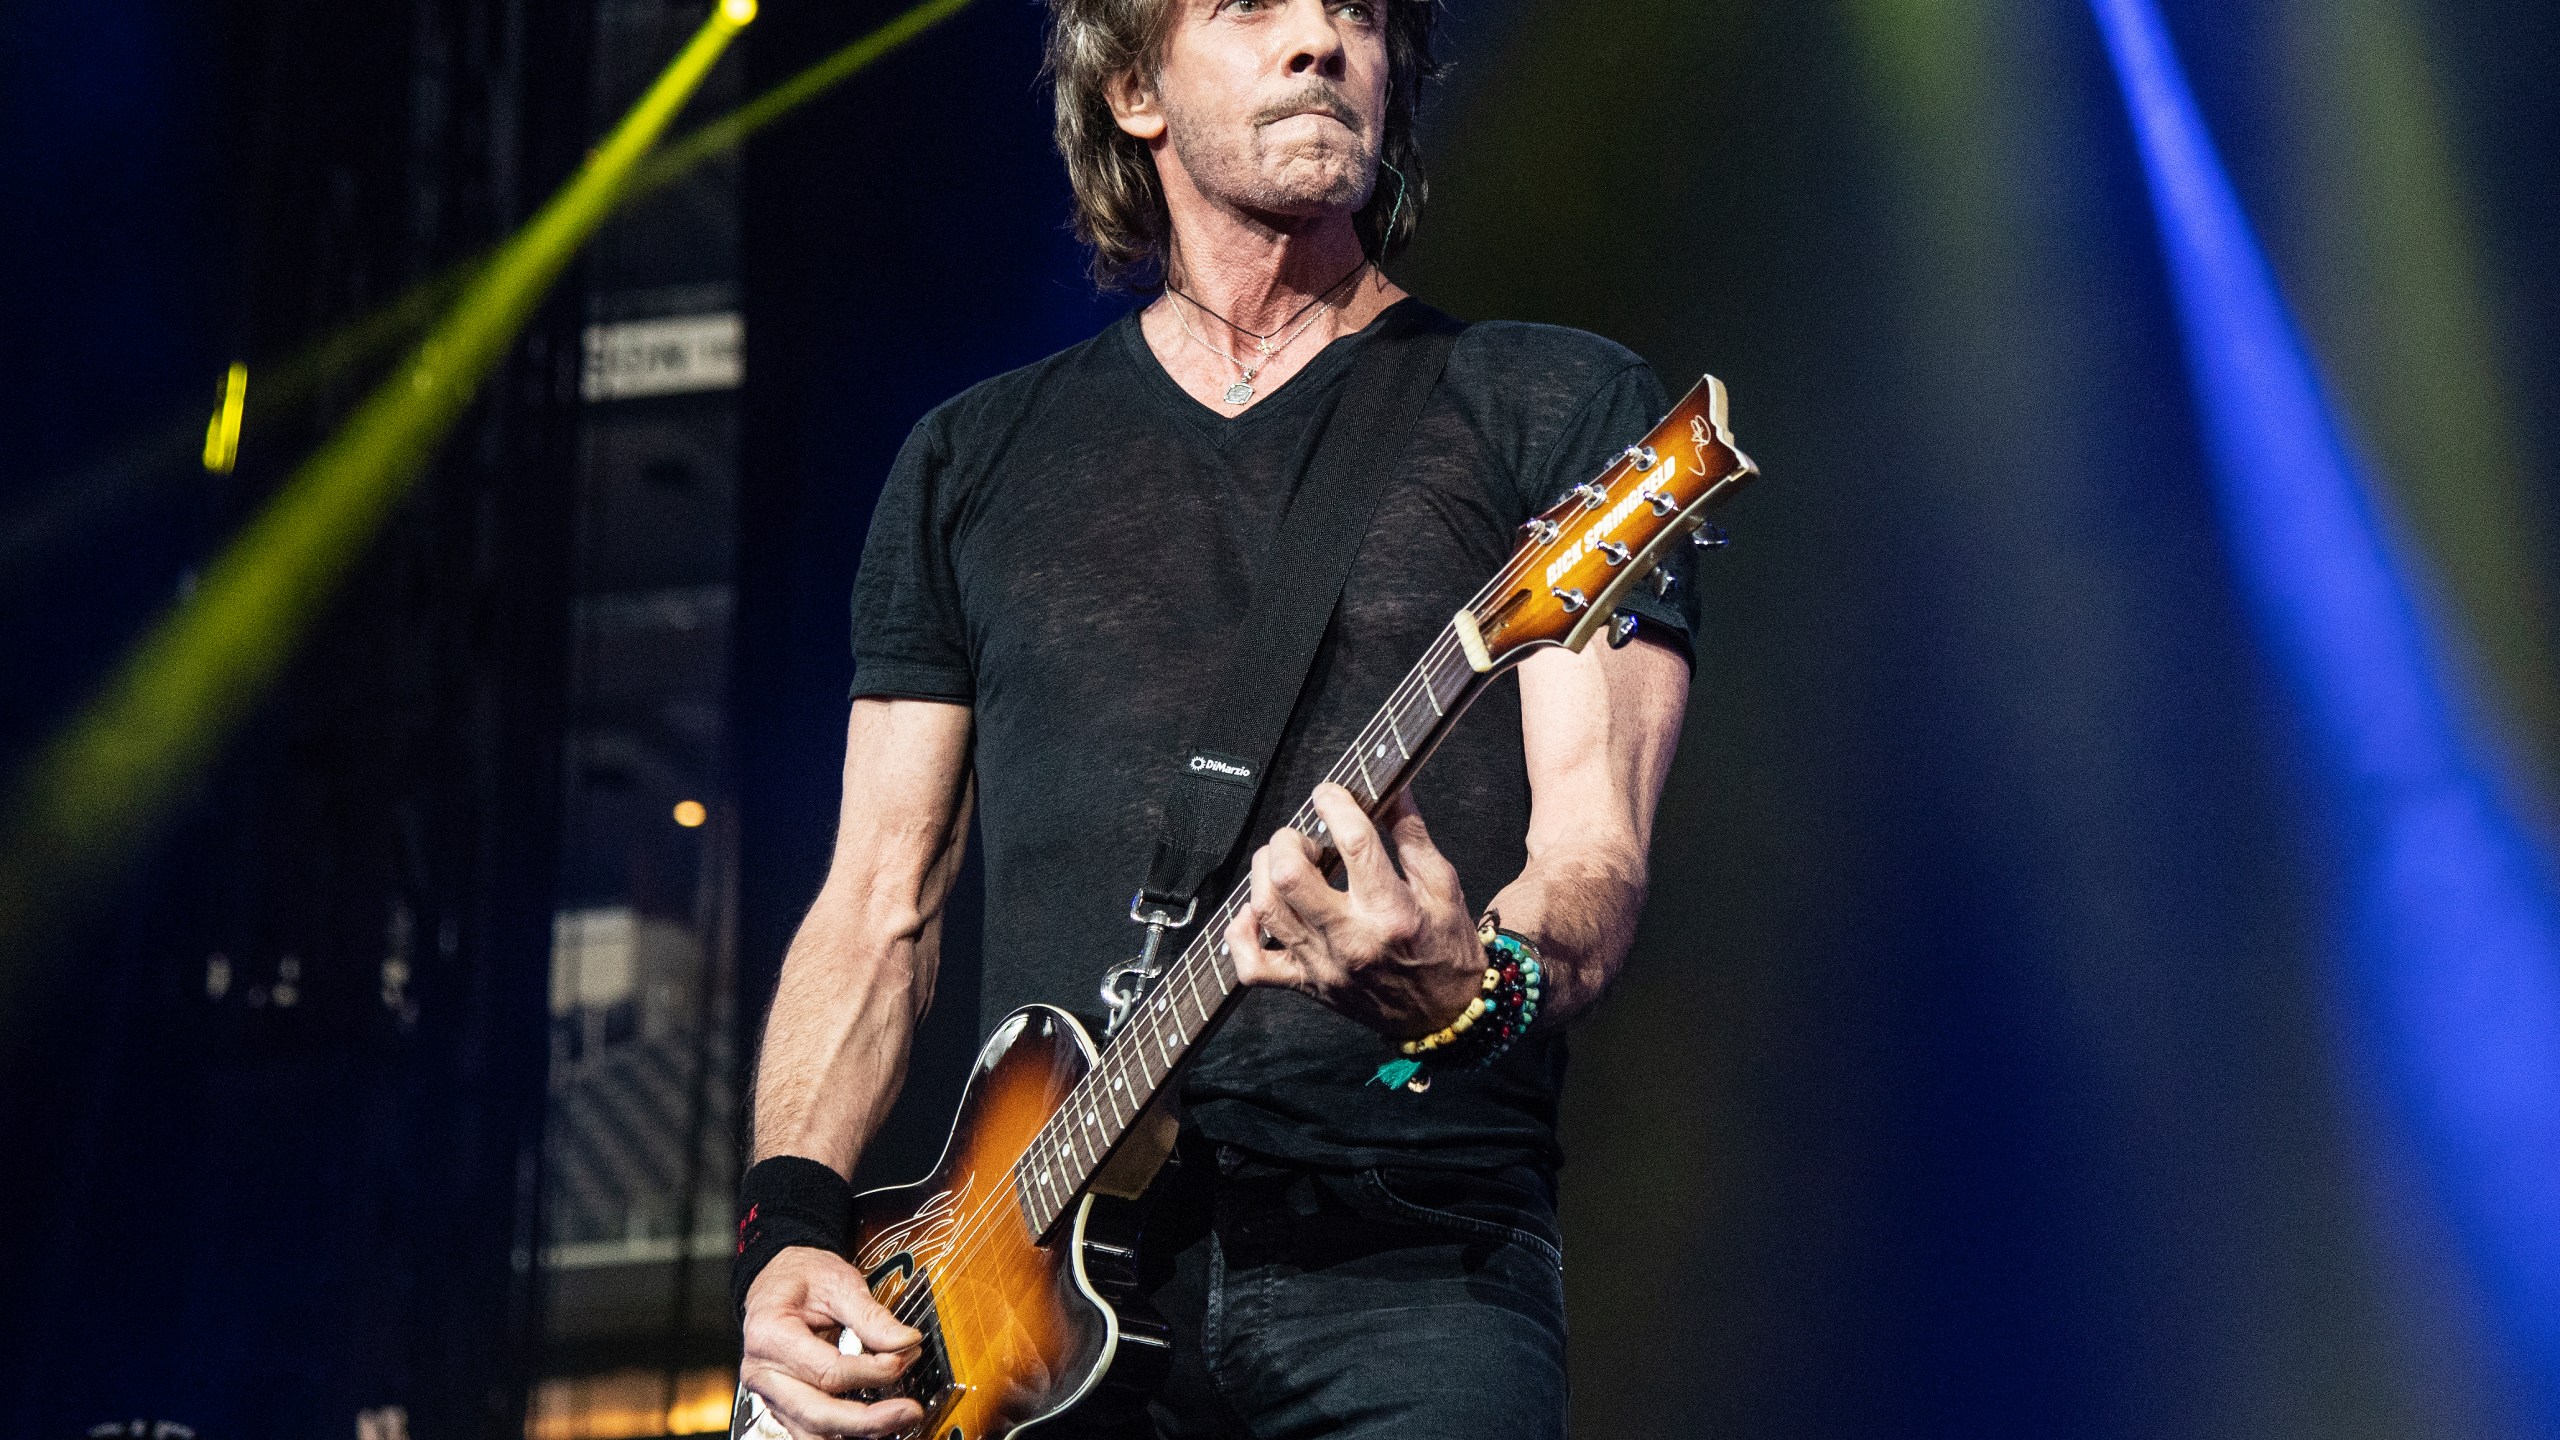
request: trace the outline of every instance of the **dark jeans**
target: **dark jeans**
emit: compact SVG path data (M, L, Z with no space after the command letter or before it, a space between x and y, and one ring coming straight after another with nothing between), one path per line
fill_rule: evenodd
M1551 1179L1532 1168L1483 1173L1411 1171L1313 1172L1263 1162L1230 1148L1187 1145L1148 1221L1143 1255L1151 1302L1174 1331L1173 1373L1146 1416L1116 1433L1172 1440L1313 1440L1554 1440L1564 1434L1566 1383L1561 1258Z

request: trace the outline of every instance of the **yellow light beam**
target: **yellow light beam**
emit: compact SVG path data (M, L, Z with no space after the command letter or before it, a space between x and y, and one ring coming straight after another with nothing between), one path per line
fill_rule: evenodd
M803 70L748 103L672 141L648 161L634 179L627 198L636 200L679 178L707 160L728 151L936 25L965 9L973 0L926 0Z
M246 363L235 362L228 368L222 399L208 423L202 462L206 471L218 475L231 474L236 462L245 407L248 372Z
M972 0L926 0L780 83L769 92L653 151L613 197L617 212L684 177L698 166L730 150L965 7ZM286 415L327 386L369 368L431 322L489 261L485 254L451 265L369 313L310 343L283 360L261 366L262 415ZM42 498L0 520L0 576L33 563L44 550L113 513L194 445L194 422L181 417L174 430L44 488ZM755 5L739 0L739 8L752 18Z
M637 165L742 26L739 1L719 7L563 189L475 275L453 308L330 441L287 479L276 498L210 568L194 594L142 640L91 706L36 758L0 849L0 956L16 953L46 906L110 869L165 811L262 695L342 574L352 565L577 248L604 221Z

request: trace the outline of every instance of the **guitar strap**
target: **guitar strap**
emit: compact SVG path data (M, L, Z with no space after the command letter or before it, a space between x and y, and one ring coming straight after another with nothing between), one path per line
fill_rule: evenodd
M1201 886L1233 857L1305 684L1380 496L1408 450L1417 424L1444 368L1460 326L1416 305L1419 314L1395 318L1349 369L1293 499L1257 570L1253 597L1204 711L1194 725L1167 793L1164 830L1157 840L1145 886L1132 905L1131 918L1150 927L1146 954L1137 968L1139 985L1152 976L1155 946L1163 931L1189 924Z

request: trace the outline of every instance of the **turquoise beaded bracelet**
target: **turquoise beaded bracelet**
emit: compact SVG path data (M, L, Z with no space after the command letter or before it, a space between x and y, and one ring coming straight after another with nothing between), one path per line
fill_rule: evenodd
M1381 1065L1371 1082L1420 1094L1431 1086L1425 1065L1478 1068L1491 1064L1525 1035L1534 1022L1544 992L1544 966L1533 943L1520 934L1499 928L1496 917L1488 914L1480 925L1480 938L1487 960L1482 992L1450 1025L1433 1034L1400 1044L1400 1056Z

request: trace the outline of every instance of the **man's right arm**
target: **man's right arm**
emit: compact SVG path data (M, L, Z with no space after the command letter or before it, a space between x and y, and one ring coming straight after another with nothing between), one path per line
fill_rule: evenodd
M846 1177L886 1114L902 1083L915 1025L931 1002L943 908L961 862L971 801L969 707L928 700L863 698L851 705L837 840L827 879L790 947L766 1026L755 1086L753 1137L756 1159L788 1155L816 1160ZM832 1397L894 1378L918 1336L873 1301L854 1267L833 1253L799 1246L782 1251L754 1280L745 1302L743 1380L802 1434L893 1434L922 1418L910 1401L861 1406ZM823 1332L849 1329L870 1355L844 1356Z

